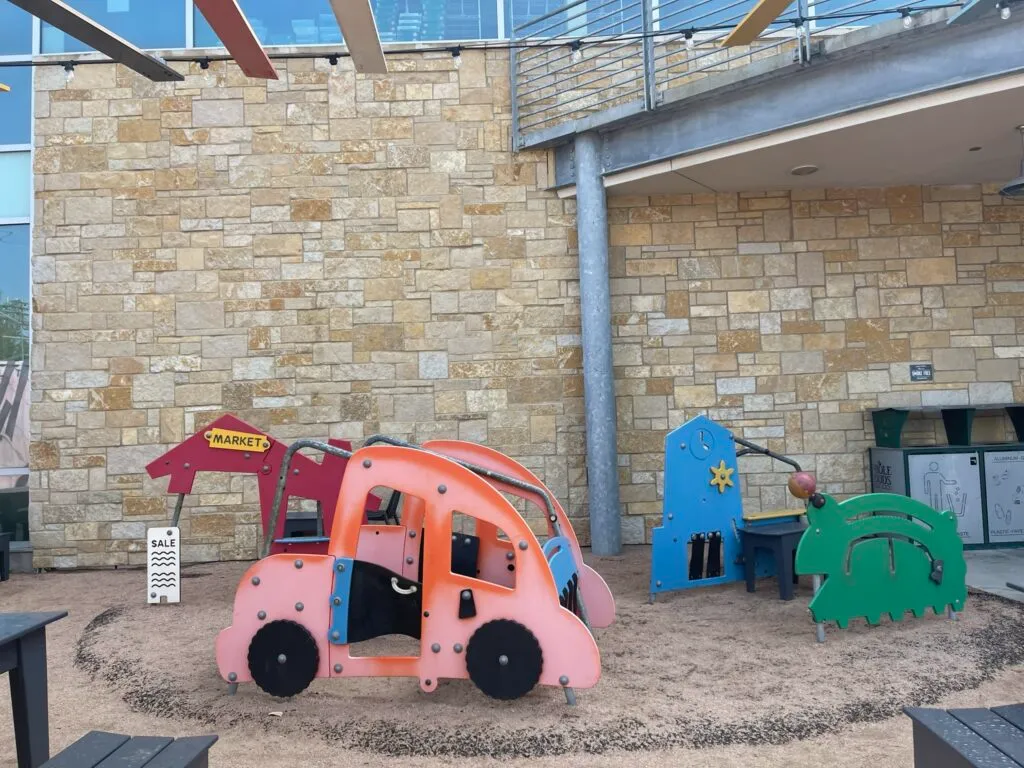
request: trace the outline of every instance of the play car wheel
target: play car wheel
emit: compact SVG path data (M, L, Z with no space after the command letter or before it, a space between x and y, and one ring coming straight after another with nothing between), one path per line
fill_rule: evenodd
M264 691L272 696L285 698L293 696L304 690L316 676L320 659L316 641L305 627L298 623L287 620L277 620L268 623L257 631L250 642L248 653L249 670L255 683Z
M532 632L520 623L505 618L487 622L478 628L470 638L466 651L466 663L470 679L483 693L492 698L507 700L520 698L532 690L539 680L543 664L542 648Z

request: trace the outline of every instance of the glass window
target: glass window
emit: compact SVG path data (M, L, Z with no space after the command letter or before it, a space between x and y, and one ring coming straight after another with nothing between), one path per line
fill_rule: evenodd
M2 2L0 6L0 55L32 54L32 16L18 7L8 2Z
M674 30L679 31L694 29L699 30L700 38L694 38L700 43L710 38L719 40L727 34L730 28L735 27L753 7L744 3L737 4L734 0L711 0L711 2L693 2L693 0L668 0L659 4L655 14L660 29L666 31Z
M183 48L185 44L185 0L65 0L65 2L98 24L103 26L141 49ZM44 23L41 32L43 53L80 52L91 50L88 46L58 29Z
M381 42L492 39L497 37L497 0L370 0ZM267 46L342 43L343 38L328 0L293 0L287 3L276 0L240 0L239 4L260 42ZM197 8L194 23L195 46L200 47L216 47L222 44Z
M30 202L32 195L32 189L30 185L31 171L31 151L21 152L0 152L0 219L27 219L30 215ZM5 278L0 277L0 285L6 282Z
M29 495L27 488L28 474L7 477L0 476L0 533L7 533L12 534L12 541L29 541L28 515ZM21 485L5 489L4 484L13 485L16 483Z
M10 87L10 92L0 92L0 144L31 144L32 92L32 67L0 67L0 81Z
M575 37L585 34L585 27L581 27L583 20L578 18L580 11L585 11L585 6L574 6L573 8L529 25L515 33L515 37L550 37L568 34ZM567 5L565 0L508 0L511 5L512 30L506 30L511 34L515 29ZM569 17L571 13L572 17L571 25Z
M342 36L328 0L292 0L286 3L279 0L240 0L239 5L260 42L266 45L288 45L341 43ZM194 22L194 37L196 47L214 47L222 45L197 7Z
M29 274L30 256L30 226L26 224L16 224L12 225L0 225L0 276L0 302L15 300L28 301L30 292L30 278ZM10 356L0 355L0 360L10 359Z

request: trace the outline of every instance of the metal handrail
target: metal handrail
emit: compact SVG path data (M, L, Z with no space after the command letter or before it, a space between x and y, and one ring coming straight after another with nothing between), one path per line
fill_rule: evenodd
M966 0L887 0L886 7L872 8L879 0L795 0L749 44L728 50L723 43L758 0L604 0L571 0L537 17L513 26L510 61L513 101L513 127L516 149L526 148L532 138L553 137L549 126L570 123L587 115L598 126L604 110L633 103L640 92L645 112L659 108L664 92L676 83L714 68L742 66L751 56L794 47L794 60L802 66L814 65L812 38L845 34L850 27L871 25L873 18L964 6ZM784 34L791 27L796 35ZM681 50L685 38L687 51Z

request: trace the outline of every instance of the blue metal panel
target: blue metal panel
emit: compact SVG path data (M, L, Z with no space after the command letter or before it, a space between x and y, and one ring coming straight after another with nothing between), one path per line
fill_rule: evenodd
M730 432L704 416L697 416L666 435L664 498L662 526L653 529L652 563L650 586L651 594L695 587L708 586L742 580L745 572L740 561L742 548L739 538L742 521L742 505L735 445ZM716 532L721 535L723 550L720 576L690 580L688 545L695 534L710 534ZM774 574L774 565L768 555L759 551L756 570L759 577ZM713 484L717 476L722 478L720 485Z
M546 542L543 547L543 552L551 570L559 592L571 583L578 570L568 540L564 537L553 537ZM554 555L550 553L556 549L559 550Z
M331 594L329 640L330 644L341 645L347 644L349 607L351 582L353 570L353 558L335 558L333 588Z
M275 539L274 542L278 544L296 544L319 543L329 543L331 537L325 536L303 536L299 537L287 537Z

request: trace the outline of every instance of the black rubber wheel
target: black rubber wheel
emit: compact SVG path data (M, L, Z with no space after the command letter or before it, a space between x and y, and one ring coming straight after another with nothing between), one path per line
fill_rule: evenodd
M248 653L249 670L257 686L270 695L282 698L294 696L307 688L315 677L319 666L319 651L315 640L308 630L300 624L289 620L276 620L268 623L257 631L250 642Z
M537 639L529 629L517 622L505 619L491 620L479 627L469 640L466 650L466 663L470 679L483 693L492 698L506 700L517 699L529 693L539 681L543 665L542 649Z

